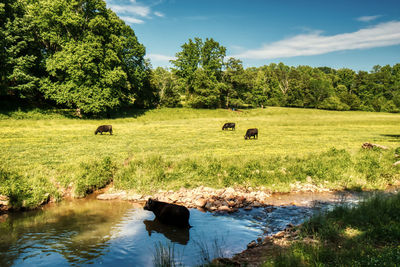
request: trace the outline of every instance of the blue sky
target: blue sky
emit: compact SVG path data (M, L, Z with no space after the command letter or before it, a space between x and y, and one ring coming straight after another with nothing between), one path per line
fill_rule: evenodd
M197 0L106 0L107 6L116 12L135 32L140 42L145 45L148 57L154 67L171 67L170 61L181 48L182 44L195 37L212 38L227 48L227 57L231 56L241 59L245 67L259 66L282 62L288 65L330 66L337 69L345 67L360 70L370 71L375 64L383 65L400 63L400 0L356 0L315 1L297 0Z

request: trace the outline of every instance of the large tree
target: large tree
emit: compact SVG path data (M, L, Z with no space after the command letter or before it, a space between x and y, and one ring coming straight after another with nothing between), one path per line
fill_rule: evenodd
M106 3L102 0L61 0L57 1L49 0L39 0L28 5L27 12L32 18L32 22L35 27L36 33L46 50L46 69L49 75L41 81L41 90L45 96L67 106L79 109L87 113L97 113L117 107L124 101L135 101L141 88L147 84L143 80L147 78L144 57L146 48L138 42L133 30L120 19L111 10L106 8Z
M223 85L220 83L222 79L222 69L224 65L224 59L226 52L226 48L222 46L217 42L211 38L204 41L200 38L194 38L194 41L191 39L186 43L181 46L182 50L176 54L176 60L171 61L175 67L173 70L176 75L181 79L182 79L186 89L186 96L190 105L194 107L216 107L220 105L219 101L219 90L215 88ZM215 102L214 99L218 99L218 103ZM218 95L213 95L217 93Z
M124 103L134 103L142 107L154 106L158 100L158 96L150 82L151 65L144 59L145 47L139 43L133 30L122 21L114 12L106 8L105 0L18 0L14 1L6 0L4 4L0 4L1 42L0 59L5 63L1 70L1 83L10 91L21 96L36 93L67 107L74 108L86 113L97 113L113 109Z
M19 0L15 1L11 0L5 0L0 5L0 60L1 64L0 69L0 79L1 95L13 95L22 98L31 98L38 95L39 78L44 74L43 60L40 44L36 39L33 31L34 27L27 18L25 12L26 1Z

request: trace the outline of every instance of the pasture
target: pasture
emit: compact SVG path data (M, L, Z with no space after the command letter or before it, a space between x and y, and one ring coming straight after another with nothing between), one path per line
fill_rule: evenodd
M0 114L0 148L1 180L0 195L14 195L13 205L32 207L37 205L50 195L56 198L69 191L73 196L82 196L111 182L116 189L130 190L139 193L149 193L164 189L171 190L183 187L209 186L216 188L230 186L264 187L273 191L286 192L292 190L290 185L298 181L302 183L309 182L333 189L380 189L399 180L399 166L391 166L396 160L393 153L400 144L400 118L399 114L364 112L344 112L307 109L269 107L265 109L244 110L240 112L227 110L200 110L181 108L170 109L164 108L123 114L110 119L79 119L69 118L58 113L34 111L25 112L17 111ZM362 150L361 146L365 141L387 146L389 150ZM108 133L94 135L96 127L103 124L110 124L113 128L113 136ZM258 140L243 140L247 128L259 128ZM221 129L225 122L236 122L236 131Z

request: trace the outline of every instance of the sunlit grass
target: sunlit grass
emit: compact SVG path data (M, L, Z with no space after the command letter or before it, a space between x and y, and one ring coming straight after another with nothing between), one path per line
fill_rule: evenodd
M148 110L122 114L121 118L105 119L73 119L50 113L9 112L0 116L0 146L2 150L0 161L4 169L26 176L28 180L43 176L54 185L65 188L70 186L76 189L85 175L89 165L105 167L99 164L109 157L113 168L114 182L120 188L147 191L184 186L191 187L201 184L218 187L238 184L253 185L264 185L276 191L288 191L288 183L304 180L307 174L324 176L324 170L331 172L335 170L340 177L330 177L327 186L334 188L346 187L379 188L396 179L392 165L394 150L399 146L400 118L399 114L359 112L343 112L308 109L272 108L240 111L221 110L165 109ZM388 146L390 151L361 152L361 145L366 141ZM343 170L338 170L342 165L329 163L336 160L335 156L318 157L333 149L340 152L337 156L352 163ZM113 134L93 135L96 127L102 124L113 124ZM259 140L244 140L245 130L255 127L259 129ZM236 123L236 131L221 131L222 125L227 121ZM103 181L98 184L81 189L77 194L103 186ZM326 177L311 177L318 182L326 181ZM283 169L292 169L285 176L278 172ZM260 175L247 176L258 168Z
M300 238L278 256L273 257L264 264L266 266L397 266L400 261L400 219L398 211L400 207L400 195L398 192L396 195L388 196L377 195L355 207L338 207L326 214L321 214L314 217L300 227Z

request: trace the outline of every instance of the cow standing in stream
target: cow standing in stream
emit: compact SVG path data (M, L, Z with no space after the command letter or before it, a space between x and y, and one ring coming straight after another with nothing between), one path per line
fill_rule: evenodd
M164 224L173 225L184 228L190 228L189 222L190 212L186 207L174 204L159 201L149 198L144 207L145 210L148 210L153 212L158 220Z

